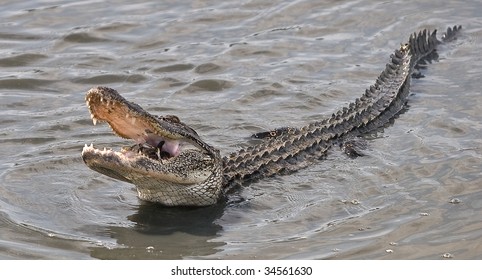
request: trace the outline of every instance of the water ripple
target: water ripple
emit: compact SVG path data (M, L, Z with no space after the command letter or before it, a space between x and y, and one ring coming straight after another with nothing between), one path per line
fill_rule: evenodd
M478 219L482 212L481 182L482 142L480 80L482 66L479 59L482 24L479 1L465 1L463 5L456 1L318 1L299 0L267 2L252 1L222 2L145 1L112 5L104 1L82 1L50 3L14 0L2 6L0 30L0 137L0 198L1 258L225 258L240 259L259 258L400 259L415 258L438 259L448 251L457 259L480 259L481 224ZM114 180L93 172L83 164L80 155L84 143L118 147L131 143L113 135L107 125L93 126L84 102L84 93L94 85L108 85L155 114L175 114L195 129L203 139L220 149L223 155L249 145L251 133L283 126L298 126L330 114L362 94L384 67L391 52L415 30L441 28L455 24L464 24L463 34L455 44L441 48L439 61L429 66L424 79L413 80L408 110L389 127L367 138L367 156L351 160L335 148L322 162L288 176L268 179L243 188L231 196L226 203L200 209L165 208L139 201L132 185Z

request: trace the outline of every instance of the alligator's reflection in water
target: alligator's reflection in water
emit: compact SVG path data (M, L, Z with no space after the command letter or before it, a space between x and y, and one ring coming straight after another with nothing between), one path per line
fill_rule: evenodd
M116 239L119 246L111 249L104 247L93 247L91 253L92 257L103 259L177 259L187 256L193 257L210 255L216 253L218 248L226 243L220 242L209 242L213 237L218 235L222 228L216 221L222 216L226 205L223 203L201 208L169 207L165 207L153 203L145 202L140 205L136 213L126 218L135 223L134 229L116 226L108 227L112 238Z

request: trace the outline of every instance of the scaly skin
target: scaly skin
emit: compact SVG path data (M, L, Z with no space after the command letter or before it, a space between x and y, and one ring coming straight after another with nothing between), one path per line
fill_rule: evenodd
M453 40L461 27L448 28L441 41L436 39L436 31L430 33L425 30L411 36L408 42L395 51L386 67L374 84L359 98L348 106L338 111L328 118L314 122L300 128L284 128L257 134L261 140L257 144L222 158L218 150L203 141L196 132L174 116L157 117L150 114L134 103L127 101L114 90L106 87L95 87L87 93L86 99L94 124L98 121L106 121L117 135L135 140L136 144L119 152L108 150L101 151L86 145L82 153L83 160L90 168L111 177L136 185L140 199L159 203L170 206L204 206L216 203L227 188L277 174L295 171L311 164L324 156L331 147L384 126L402 110L409 94L411 78L418 63L436 57L436 48L440 43Z

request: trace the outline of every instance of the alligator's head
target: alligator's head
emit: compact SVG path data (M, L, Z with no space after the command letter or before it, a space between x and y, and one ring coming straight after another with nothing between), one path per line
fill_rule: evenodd
M174 116L156 117L148 113L137 104L127 101L114 90L106 87L97 87L89 90L86 96L86 102L91 114L94 125L99 121L106 121L118 136L134 140L134 144L115 151L111 149L95 149L92 144L83 148L82 157L86 165L92 169L113 178L134 184L137 188L139 199L155 202L170 206L186 205L197 206L211 205L217 202L222 192L222 162L218 151L201 140L197 133Z

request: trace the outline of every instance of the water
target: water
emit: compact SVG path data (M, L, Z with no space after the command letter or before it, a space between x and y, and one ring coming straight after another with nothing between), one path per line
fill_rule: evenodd
M86 258L143 259L218 259L442 259L444 255L456 259L482 259L482 176L481 71L482 4L476 1L393 1L272 1L266 2L241 0L231 3L220 1L150 1L113 5L103 1L3 1L0 13L0 258L82 259ZM165 208L139 201L133 186L95 173L83 164L80 153L84 143L117 147L130 143L114 136L106 125L93 127L84 102L85 91L96 85L110 86L155 114L175 114L198 131L203 138L226 154L247 145L249 134L282 126L298 126L334 111L362 94L384 67L391 52L413 32L425 28L442 28L461 23L465 27L458 41L441 49L439 62L429 66L423 79L414 81L408 110L389 127L368 141L368 156L351 160L335 149L325 161L289 176L267 179L244 188L232 196L233 203L198 209Z

